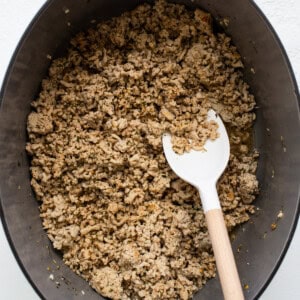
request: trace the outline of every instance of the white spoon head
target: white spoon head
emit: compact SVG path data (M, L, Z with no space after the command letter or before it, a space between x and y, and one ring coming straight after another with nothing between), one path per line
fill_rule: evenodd
M215 140L207 140L204 146L206 151L198 151L192 150L188 153L180 154L175 153L172 148L171 137L169 134L164 134L162 139L165 156L172 170L181 178L198 188L204 183L216 183L218 179L225 169L228 163L230 152L230 147L229 140L226 129L219 115L212 109L208 113L208 120L214 120L218 125L218 129L219 137Z

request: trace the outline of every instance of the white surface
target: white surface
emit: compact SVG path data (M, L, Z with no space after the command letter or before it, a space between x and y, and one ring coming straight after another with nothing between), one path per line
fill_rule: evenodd
M43 0L0 0L0 85L13 52L24 30L37 11L45 1ZM299 36L300 20L300 0L256 0L256 2L267 16L277 32L286 49L297 77L298 84L300 82L300 40ZM286 256L279 270L270 285L260 299L263 300L279 300L287 298L290 300L295 300L300 299L300 253L300 229L298 225L294 238ZM16 262L8 245L1 224L0 227L0 288L1 290L0 299L7 300L35 300L39 299L25 278Z

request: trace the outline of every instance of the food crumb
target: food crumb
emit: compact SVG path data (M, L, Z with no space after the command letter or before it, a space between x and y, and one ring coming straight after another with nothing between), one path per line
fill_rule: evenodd
M252 68L250 69L251 73L255 74L255 72L254 68Z
M49 279L53 281L54 280L54 276L55 275L51 274L49 275Z
M247 290L249 289L249 285L248 284L244 284L244 289Z
M54 60L51 64L48 77L43 80L40 95L31 102L33 110L28 117L28 142L26 149L31 158L31 184L40 203L40 214L44 227L55 249L62 251L64 263L85 279L102 295L114 299L191 299L196 291L203 287L208 280L216 276L215 263L198 191L173 173L164 157L161 140L162 134L168 131L172 134L173 146L178 153L202 148L207 139L217 139L217 125L207 121L207 112L211 107L220 115L227 126L232 149L229 164L218 183L218 192L229 231L247 221L255 211L253 203L258 192L256 173L258 153L251 146L251 130L255 116L255 100L243 78L243 64L240 55L228 36L223 33L214 34L211 14L198 9L191 11L180 5L157 0L153 5L146 3L118 17L101 22L87 31L79 33L72 39L66 56ZM60 282L69 283L64 278Z
M49 54L47 54L46 57L47 59L52 60L52 56Z
M275 176L275 170L273 169L272 171L271 178L274 178Z
M84 295L85 295L85 294L84 290L81 290L81 294Z
M281 145L283 150L283 152L287 152L287 150L286 145L284 141L284 137L282 136L280 136Z
M69 10L68 8L64 10L64 13L67 14L71 11Z
M271 230L275 230L277 228L277 224L276 223L272 223L270 227L271 227Z
M233 241L236 239L236 235L233 233L231 233L230 236L230 240Z
M229 19L230 18L223 18L222 20L221 18L220 25L224 27L228 27L230 22Z
M279 219L283 218L284 214L282 210L280 210L277 216L278 220Z

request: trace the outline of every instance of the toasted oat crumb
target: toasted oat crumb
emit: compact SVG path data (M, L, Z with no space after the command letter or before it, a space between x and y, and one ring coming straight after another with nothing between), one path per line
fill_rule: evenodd
M72 40L67 56L53 61L49 70L49 76L42 83L42 89L37 99L32 102L33 110L28 118L29 143L26 148L31 158L32 185L38 200L41 201L40 212L44 227L55 248L62 251L64 262L75 272L87 280L97 292L112 299L188 299L210 279L216 275L214 258L198 193L194 188L177 177L170 169L163 154L161 139L163 133L169 131L173 138L173 148L179 153L202 148L206 140L217 138L217 125L206 120L207 110L212 107L221 115L228 129L232 151L228 167L218 183L218 190L228 230L249 220L249 215L255 212L252 202L259 190L255 174L258 154L249 145L249 131L255 118L253 111L255 101L242 77L243 66L240 56L228 37L224 34L213 35L211 15L201 10L189 11L181 5L158 1L154 5L144 4L121 16L98 24L85 33L80 33Z

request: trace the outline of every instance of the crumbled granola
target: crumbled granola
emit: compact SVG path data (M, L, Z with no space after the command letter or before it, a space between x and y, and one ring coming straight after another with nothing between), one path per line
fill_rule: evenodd
M40 212L44 227L53 243L54 247L62 251L64 262L78 274L87 280L97 292L112 299L188 299L210 279L215 276L215 262L198 193L194 188L177 177L170 169L164 158L161 141L162 134L167 131L173 136L173 148L180 153L194 149L201 149L208 138L217 139L217 125L206 120L207 111L211 107L220 114L228 128L232 150L228 167L218 183L218 190L228 229L247 221L254 210L252 202L258 190L255 174L257 153L249 146L250 130L255 116L253 112L255 101L242 77L243 66L240 56L228 37L222 33L213 33L211 15L198 9L190 11L181 5L158 1L154 5L144 4L116 18L102 22L86 32L78 34L72 41L67 56L52 61L47 80L43 80L39 97L32 103L33 111L28 118L29 142L26 149L32 157L31 163L32 183L37 199L41 201Z

